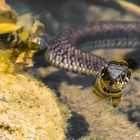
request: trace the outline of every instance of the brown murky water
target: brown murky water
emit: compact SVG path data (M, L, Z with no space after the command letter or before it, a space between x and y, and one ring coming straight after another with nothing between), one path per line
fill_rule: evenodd
M77 139L85 135L95 136L96 135L102 136L108 139L124 139L139 140L140 138L139 132L135 126L140 127L140 104L139 100L140 96L139 90L140 76L139 70L133 74L133 76L125 95L124 96L118 110L119 110L116 114L112 114L111 107L108 102L98 99L92 92L92 86L96 78L92 77L82 76L54 68L49 66L47 62L41 57L37 57L39 58L35 58L36 66L33 70L36 76L43 82L56 92L60 101L65 103L69 107L72 112L73 116L69 121L70 125L68 134L67 135L68 139ZM127 12L123 9L117 5L113 3L90 1L74 1L74 0L57 3L56 1L47 1L43 2L36 1L36 3L30 2L26 0L21 1L21 3L17 1L13 1L13 2L9 0L8 2L13 5L14 8L20 13L24 13L31 12L35 15L38 15L38 18L45 24L46 28L46 32L49 37L52 38L61 31L66 28L70 26L76 25L88 22L92 22L98 20L139 20L139 17L131 13ZM131 58L136 61L139 66L140 57L139 50L124 49L126 50L101 50L94 52L107 58L108 59L116 57L124 57ZM130 125L128 121L127 123L126 117L130 121ZM23 6L24 11L19 9ZM135 125L131 125L131 121Z

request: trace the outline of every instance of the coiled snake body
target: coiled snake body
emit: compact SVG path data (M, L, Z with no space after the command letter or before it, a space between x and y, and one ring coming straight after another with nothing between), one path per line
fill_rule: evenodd
M110 22L97 22L80 26L76 28L71 28L67 30L62 33L54 40L50 42L47 48L46 53L46 59L52 64L58 67L71 71L88 75L98 75L98 79L95 85L95 93L102 97L109 97L114 107L119 104L122 94L122 90L130 79L131 73L126 63L112 61L108 61L104 58L88 52L82 49L83 44L90 43L90 47L94 49L107 48L137 48L140 44L140 22Z
M34 44L38 47L35 49L44 50L44 46L46 51L45 54L46 60L57 67L62 68L66 70L75 72L87 75L97 76L97 80L94 87L94 93L101 97L105 98L109 98L113 106L117 106L121 99L123 93L122 91L129 81L131 76L131 71L128 67L127 63L123 61L109 61L102 57L91 53L86 50L90 49L94 49L123 48L138 48L140 45L140 22L136 22L106 21L101 21L88 24L82 25L78 27L68 29L63 32L55 39L51 41L47 46L45 45L43 37L35 36L35 43L31 36L29 39L29 44L32 44L32 39ZM5 44L12 44L13 41L18 47L19 42L22 42L19 37L9 33L4 35L0 35L0 43Z

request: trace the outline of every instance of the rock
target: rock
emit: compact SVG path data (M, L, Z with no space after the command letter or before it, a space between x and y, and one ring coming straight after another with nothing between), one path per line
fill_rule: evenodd
M30 139L34 139L53 140L61 140L65 139L65 123L62 112L61 113L60 108L55 97L55 94L48 88L43 84L32 77L26 74L19 74L14 72L14 65L9 61L10 56L7 51L6 50L4 51L0 51L1 58L0 73L0 85L1 89L0 94L0 139L6 139L15 140L19 139L21 140ZM5 55L6 53L7 52L7 55Z

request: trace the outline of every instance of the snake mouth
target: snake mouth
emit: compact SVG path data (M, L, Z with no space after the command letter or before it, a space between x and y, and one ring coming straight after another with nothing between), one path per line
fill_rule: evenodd
M131 75L131 73L127 66L126 65L126 64L118 62L113 61L109 63L109 65L102 70L101 77L102 78L104 82L103 81L104 85L103 88L106 93L116 93L122 91L128 83L130 79Z
M121 92L121 90L119 89L112 89L104 87L103 89L104 91L105 92L109 94L112 93L110 94L115 94Z

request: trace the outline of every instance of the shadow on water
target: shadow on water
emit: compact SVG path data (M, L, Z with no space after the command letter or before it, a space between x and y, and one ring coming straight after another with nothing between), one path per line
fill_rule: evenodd
M68 84L68 85L81 86L81 89L87 88L92 86L95 81L95 77L85 76L78 75L75 77L74 78L69 75L66 71L62 70L58 70L57 72L52 73L46 77L41 79L41 81L47 85L48 87L53 89L58 97L62 96L61 95L60 88L61 83L64 82ZM66 121L68 125L67 127L67 131L66 136L67 140L78 140L80 137L85 136L89 133L88 127L89 129L89 124L88 124L83 116L73 111L72 113L71 111L72 117ZM45 61L43 56L40 57L36 59L35 60L36 64L35 67L36 69L42 67L46 67L48 65L46 61ZM57 98L60 99L61 102L61 98Z
M95 77L91 76L87 76L78 74L74 77L71 77L71 74L64 70L61 69L53 73L46 75L48 76L44 78L40 78L40 80L50 88L51 88L56 91L58 96L60 96L61 95L60 90L60 86L62 82L64 82L68 84L69 85L80 86L81 88L81 90L87 88L92 87L96 79ZM49 65L46 61L44 57L45 56L38 56L38 57L34 59L35 63L35 69L42 67L47 67Z
M140 108L136 109L135 109L128 112L128 117L129 121L134 122L132 123L136 123L136 124L139 128L140 130Z
M131 63L130 65L132 66L132 67L135 71L137 69L140 68L140 61L139 60L140 60L140 45L138 49L136 49L134 51L130 52L125 55L124 58L128 59L128 60L133 60L129 62ZM132 62L132 63L131 62Z
M77 112L72 112L72 116L67 122L68 124L67 129L68 131L66 135L67 140L76 140L81 137L87 135L89 132L88 127L89 129L89 125L86 121L83 116L76 113Z
M130 102L129 109L127 112L124 110L121 109L119 110L125 114L127 114L128 120L133 123L137 123L136 124L140 130L140 112L139 101L138 101L139 99L138 98L140 97L136 97L136 101L134 102L138 105L136 105L132 102ZM134 71L136 71L140 69L140 60L139 62L140 58L140 45L139 48L134 50L135 51L130 52L125 55L125 58L130 59L134 60L133 61L132 64ZM134 77L134 80L138 82L140 82L140 77Z
M127 115L128 118L128 122L129 121L132 123L136 124L136 125L140 130L140 107L139 106L134 108L135 109L132 109L133 107L134 106L130 105L130 109L127 111L124 110L120 108L119 111L122 112L122 113Z
M53 88L55 89L55 86L53 86L54 82L55 83L57 84L57 88L59 91L59 87L62 82L64 82L68 84L68 85L81 86L80 90L81 89L82 89L90 87L94 84L92 84L95 80L95 78L93 77L84 76L78 75L77 76L73 78L69 75L68 74L67 72L63 70L60 70L56 72L49 75L45 78L42 79L43 82L48 84L52 84Z

